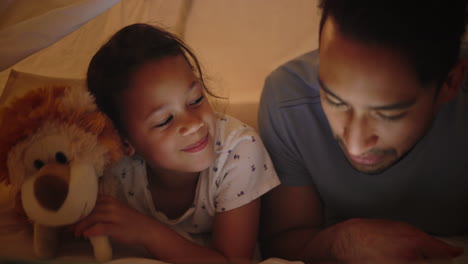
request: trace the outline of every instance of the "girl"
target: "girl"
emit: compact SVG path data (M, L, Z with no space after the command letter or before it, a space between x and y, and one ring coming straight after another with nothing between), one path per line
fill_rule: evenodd
M76 226L76 235L107 235L120 242L142 246L157 259L173 263L194 262L199 263L250 260L253 256L256 244L260 205L259 197L280 183L262 142L253 129L233 118L214 113L205 95L213 95L205 86L200 65L194 55L180 39L168 32L146 24L134 24L121 29L95 54L90 63L87 76L88 89L94 94L98 107L112 119L124 139L128 156L114 169L125 192L126 204L107 196L100 197L92 213ZM207 241L203 240L204 234L209 234Z

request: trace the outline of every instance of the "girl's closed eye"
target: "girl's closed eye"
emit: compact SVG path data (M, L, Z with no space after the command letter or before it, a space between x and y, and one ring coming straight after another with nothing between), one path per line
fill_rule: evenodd
M205 98L205 97L206 96L202 95L190 103L191 107L192 106L200 105L203 101Z
M163 127L167 125L173 120L173 116L172 115L170 116L162 122L154 126L157 127Z

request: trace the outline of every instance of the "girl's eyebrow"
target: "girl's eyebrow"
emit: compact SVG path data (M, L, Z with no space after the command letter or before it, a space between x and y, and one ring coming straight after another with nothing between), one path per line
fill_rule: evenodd
M159 111L163 108L165 107L163 106L160 106L156 107L150 110L146 116L144 120L146 120L150 118L153 114Z
M164 104L163 106L159 106L154 108L149 111L145 118L145 120L149 118L150 116L159 111L163 108L164 108ZM195 80L190 83L188 90L191 91L197 87L198 82L199 81Z
M198 82L199 81L195 80L193 81L192 81L189 87L189 90L193 90L196 86L198 83Z

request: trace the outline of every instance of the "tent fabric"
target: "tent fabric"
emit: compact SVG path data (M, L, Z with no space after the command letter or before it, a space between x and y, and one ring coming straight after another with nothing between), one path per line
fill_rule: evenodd
M7 25L9 20L14 20L15 16L4 16L1 22L3 27L0 31L0 70L3 70L14 64L20 60L53 43L77 29L83 24L114 5L121 0L102 0L100 1L88 0L78 1L66 6L59 7L37 15L33 15L11 25ZM8 6L2 7L5 9L9 8L14 9L16 2L10 2ZM16 17L23 17L25 12L20 12L24 9L15 9L19 11L13 13L19 13Z
M178 16L178 9L182 1L174 0L176 1L152 0L147 1L141 0L129 0L119 2L106 12L99 14L94 11L97 16L93 19L84 24L77 30L70 29L69 34L62 38L56 37L57 42L51 43L51 45L41 49L8 68L0 73L0 77L2 82L0 87L3 87L9 72L9 69L13 68L19 71L28 72L41 75L66 78L84 78L87 66L91 57L104 42L116 31L126 25L143 21L156 23L160 23L164 22L169 27L173 27ZM73 12L80 12L80 6L76 4L65 7ZM33 0L21 0L24 1L29 1L31 5L37 5L43 3ZM99 1L84 1L91 3L110 2L115 0L101 0ZM68 17L61 17L64 19L59 23L66 23ZM46 29L50 32L55 28L53 27ZM37 32L32 32L34 40ZM71 24L78 24L78 21L72 21ZM14 25L2 30L18 26ZM7 47L0 46L2 50ZM19 24L25 23L22 20ZM92 6L88 7L92 10Z
M283 62L317 47L317 32L320 13L317 8L317 0L239 0L235 1L223 0L202 0L194 1L172 0L122 0L111 8L83 25L78 29L47 47L23 59L0 73L0 92L5 83L10 69L42 75L65 78L84 78L90 58L105 41L117 30L129 24L140 22L162 26L173 31L184 28L185 39L199 57L210 80L210 87L222 96L228 97L230 103L246 103L254 104L258 101L265 76ZM181 18L188 3L193 2L188 14ZM38 1L30 0L20 0L28 1L37 5ZM185 24L177 23L185 19Z

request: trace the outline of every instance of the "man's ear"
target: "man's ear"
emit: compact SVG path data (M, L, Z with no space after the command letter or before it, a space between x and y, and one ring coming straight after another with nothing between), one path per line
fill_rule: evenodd
M128 140L124 139L123 142L124 149L125 155L129 156L133 156L135 153L135 149L132 145Z
M438 96L437 103L439 105L447 102L453 99L456 95L468 71L468 58L464 58L459 60L457 64L452 68L442 86Z

